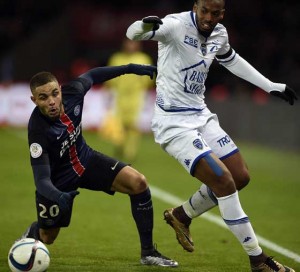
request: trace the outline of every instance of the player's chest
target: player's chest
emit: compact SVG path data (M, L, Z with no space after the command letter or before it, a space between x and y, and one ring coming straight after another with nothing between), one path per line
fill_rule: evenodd
M182 59L188 64L200 64L204 69L208 69L212 63L217 53L221 47L221 42L217 38L213 38L205 39L204 38L192 33L184 33L181 38L181 42L179 44L179 51L182 56Z
M79 138L82 132L81 119L80 117L73 116L73 115L65 113L61 115L60 119L55 122L55 124L51 126L48 132L48 138L50 142L51 145L56 152L57 154L59 151L60 157L65 153L65 151L74 145Z

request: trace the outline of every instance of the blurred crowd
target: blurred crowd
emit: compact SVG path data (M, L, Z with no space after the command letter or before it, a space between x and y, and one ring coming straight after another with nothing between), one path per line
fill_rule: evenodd
M193 1L165 0L149 1L133 0L120 2L88 0L51 0L0 0L0 79L2 84L6 82L27 81L32 74L43 69L57 72L63 81L95 65L106 65L110 55L117 50L129 24L135 20L148 15L154 15L163 16L170 13L192 10ZM229 32L231 45L236 51L267 77L274 81L287 83L295 89L300 89L300 52L297 50L300 38L297 34L300 24L296 13L300 6L298 1L245 0L241 1L227 1L225 18L223 22ZM216 98L222 99L226 96L228 91L238 94L241 88L246 89L252 94L255 88L233 76L216 63L210 68L215 70L208 79L207 86L209 91L216 91ZM155 43L146 43L143 49L152 56L154 62L157 54Z

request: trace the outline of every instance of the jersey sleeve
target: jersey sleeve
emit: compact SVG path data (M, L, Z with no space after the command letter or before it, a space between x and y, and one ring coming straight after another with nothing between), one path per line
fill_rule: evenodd
M220 64L225 65L230 64L238 59L238 56L235 51L231 46L229 42L229 39L227 31L225 27L223 25L221 31L221 38L223 38L223 43L216 56L216 59Z
M74 93L74 91L83 95L84 96L92 86L93 84L93 82L92 82L86 78L79 77L71 81L66 85L63 86L63 90L64 94L67 94L69 92Z
M135 22L131 25L129 27L126 34L129 39L136 40L152 40L156 41L165 42L170 41L175 34L177 29L178 31L178 27L181 27L180 21L174 17L170 16L166 16L166 17L162 19L163 23L164 24L160 25L159 29L154 31L152 30L152 26L149 24L145 24L140 20Z
M49 165L49 159L47 149L48 149L48 145L42 132L29 132L29 143L30 157L31 165Z

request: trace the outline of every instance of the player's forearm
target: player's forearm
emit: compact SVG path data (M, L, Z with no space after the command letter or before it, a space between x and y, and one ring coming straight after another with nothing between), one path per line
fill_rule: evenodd
M82 75L80 77L85 79L89 81L91 85L96 84L102 83L109 80L125 74L147 75L152 79L157 72L157 70L155 66L149 65L145 65L129 63L128 65L116 66L104 67L100 67L89 70L89 71Z
M269 93L272 91L276 90L281 91L285 90L286 84L276 83L273 82L266 78L251 65L245 60L241 57L237 56L238 59L232 63L227 65L223 64L228 70L237 76L257 86L265 91Z
M80 76L81 77L86 79L90 81L92 85L102 83L109 80L128 73L131 73L130 66L128 65L123 65L121 66L115 66L99 67L92 69Z
M152 35L153 37L153 32L152 30L153 26L149 24L145 24L141 21L136 21L128 27L126 34L127 37L132 40L148 40Z
M55 187L52 182L50 178L51 173L49 165L33 165L32 167L33 171L36 189L38 193L50 200L55 201L53 202L58 202L60 196L62 192Z

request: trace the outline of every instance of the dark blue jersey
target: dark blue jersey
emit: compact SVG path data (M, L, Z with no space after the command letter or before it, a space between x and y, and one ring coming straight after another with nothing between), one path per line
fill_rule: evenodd
M82 115L84 96L92 85L101 83L121 75L126 74L149 75L152 79L157 70L155 66L132 64L128 65L94 68L81 75L76 79L67 84L62 87L62 102L64 106L64 112L59 119L54 121L48 118L40 112L39 108L35 108L30 118L28 128L28 136L30 149L31 161L37 192L48 199L52 201L58 202L62 193L77 189L81 179L89 162L94 151L86 144L82 136ZM110 163L114 163L117 161L109 159Z
M49 164L51 169L51 181L56 188L64 189L71 188L78 182L78 178L84 173L88 161L92 153L92 149L87 145L82 135L82 114L84 97L86 93L91 87L91 83L87 80L83 78L77 78L66 85L62 86L62 99L64 108L64 112L59 119L53 121L44 116L36 106L30 118L28 128L28 137L30 149L32 166L37 165L45 165Z

